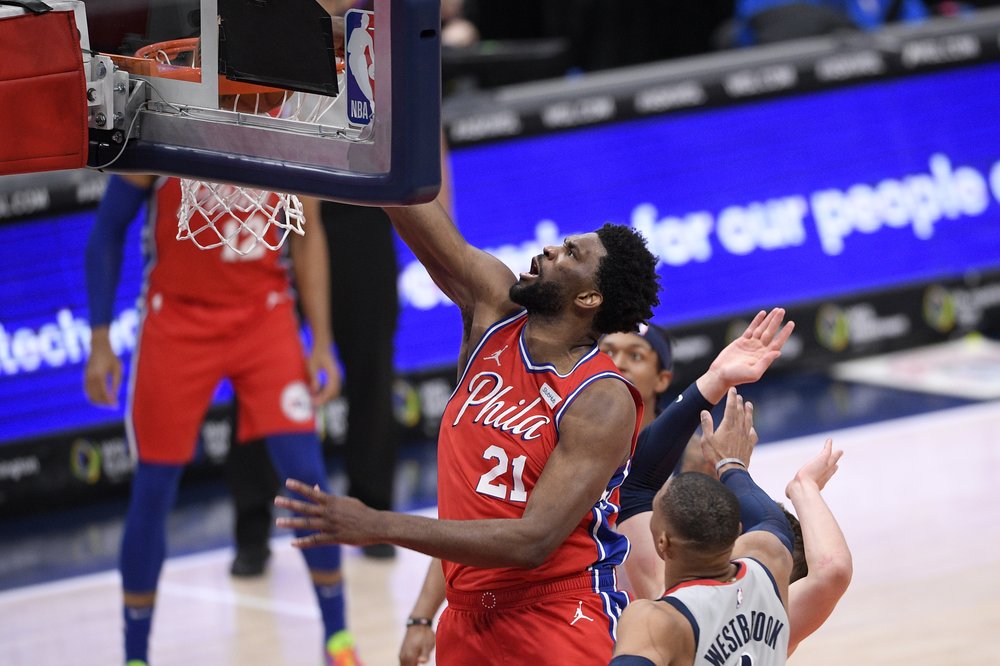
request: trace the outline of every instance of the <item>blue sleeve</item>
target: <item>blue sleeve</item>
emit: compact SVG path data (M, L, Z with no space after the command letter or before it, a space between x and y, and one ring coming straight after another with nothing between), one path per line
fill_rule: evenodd
M794 540L791 526L778 504L771 499L752 479L745 469L730 469L723 473L720 479L738 498L740 509L740 517L743 527L743 533L754 531L766 531L775 535L791 553Z
M630 472L619 492L621 506L618 519L620 523L637 514L651 510L653 498L673 472L683 454L685 447L700 424L700 412L713 407L702 395L694 382L648 426L640 434L630 468Z
M149 194L149 190L138 187L117 176L112 176L109 180L103 198L97 209L96 218L87 242L85 263L86 283L91 327L108 325L112 319L114 298L118 284L123 260L123 250L127 228L138 213Z
M644 657L632 655L620 655L615 657L609 662L609 666L655 666L654 662Z

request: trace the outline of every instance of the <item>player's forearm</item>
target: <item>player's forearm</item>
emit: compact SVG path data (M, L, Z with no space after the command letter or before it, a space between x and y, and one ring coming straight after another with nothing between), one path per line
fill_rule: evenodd
M468 256L469 246L445 211L436 200L427 204L401 207L389 207L385 209L397 233L427 270L437 286L458 305L471 304L471 297L466 284L465 275L468 268Z
M740 466L730 464L722 467L719 480L735 494L739 504L743 534L754 531L766 531L777 537L791 554L793 547L793 536L790 524L778 505L755 483L748 472Z
M294 237L291 241L290 251L301 310L308 324L313 337L313 346L329 348L333 341L331 322L329 291L330 287L328 250L326 240L325 230L318 215L310 219L304 237Z
M441 520L390 512L379 512L376 530L378 534L377 540L391 543L441 559L476 567L489 568L500 567L533 568L539 566L555 548L545 534L527 528L523 519L460 520Z
M787 491L801 524L806 559L810 577L822 577L827 580L832 589L839 589L841 594L849 583L853 573L852 557L843 533L815 483L802 479L797 479L788 485Z
M789 589L789 615L790 621L788 654L791 655L799 643L818 629L830 616L849 585L853 571L851 556L840 528L822 497L816 484L807 480L795 479L786 489L801 523L808 574L803 578L792 583Z
M445 600L445 580L440 559L434 558L429 565L423 586L410 614L413 618L433 618Z

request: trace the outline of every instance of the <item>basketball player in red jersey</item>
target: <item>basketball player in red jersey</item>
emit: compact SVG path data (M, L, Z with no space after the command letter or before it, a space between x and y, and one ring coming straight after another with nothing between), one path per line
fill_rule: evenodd
M137 462L124 529L120 563L124 596L125 664L143 666L148 662L149 639L159 574L166 554L166 521L185 465L193 458L201 422L219 382L226 377L233 385L240 407L237 428L239 442L263 438L272 461L281 475L306 475L320 487L327 482L314 420L314 406L334 395L340 378L332 357L325 236L320 225L290 239L290 252L301 304L313 334L313 346L307 359L303 352L285 258L259 244L243 256L227 247L207 251L176 239L181 190L178 179L133 175L111 177L87 246L87 284L93 342L84 380L87 397L96 404L116 406L122 370L111 344L108 326L119 276L125 232L143 204L148 206L147 268L143 296L142 320L130 378L126 427ZM339 548L335 546L305 553L324 624L323 650L327 663L345 666L356 663L351 636L346 630Z
M595 232L567 237L562 245L545 247L519 279L496 258L468 244L438 204L387 209L398 233L426 267L438 286L460 307L465 325L458 385L443 415L439 438L439 520L374 510L356 501L333 497L291 479L287 485L309 501L276 498L276 503L302 515L278 520L280 525L320 530L319 534L295 540L300 547L335 542L357 544L389 542L445 560L446 593L449 604L438 629L438 664L606 664L611 654L616 621L628 598L617 587L614 568L626 556L628 542L614 531L619 486L641 422L642 400L596 345L603 333L634 330L651 315L657 299L656 261L639 233L621 225L606 225Z

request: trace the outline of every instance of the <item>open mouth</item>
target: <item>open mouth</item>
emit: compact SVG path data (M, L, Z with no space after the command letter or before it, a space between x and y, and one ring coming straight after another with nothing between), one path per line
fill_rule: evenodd
M523 278L534 278L538 277L540 272L538 258L537 256L532 257L529 271L525 272L522 272L520 276Z

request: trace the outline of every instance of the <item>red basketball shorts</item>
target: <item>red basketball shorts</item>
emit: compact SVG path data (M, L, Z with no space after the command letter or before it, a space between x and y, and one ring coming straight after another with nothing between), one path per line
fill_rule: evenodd
M289 296L274 294L268 302L240 308L211 306L175 300L153 292L147 298L146 309L132 366L129 413L129 434L141 462L184 465L193 458L198 431L219 382L229 378L239 404L238 442L276 434L314 432L315 426L305 360L293 305Z
M606 666L612 657L614 628L627 600L625 593L614 591L613 585L595 585L595 574L588 573L535 586L491 592L448 592L448 606L442 614L437 632L437 662L440 666L553 664Z

